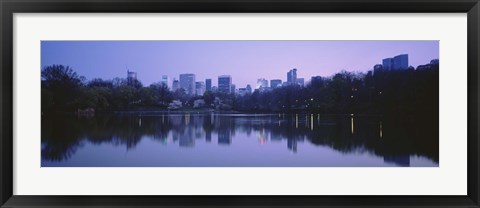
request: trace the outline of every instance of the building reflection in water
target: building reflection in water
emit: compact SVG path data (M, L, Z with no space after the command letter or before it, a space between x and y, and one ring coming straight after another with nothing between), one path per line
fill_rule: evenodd
M287 147L277 151L290 151L294 153L298 151L298 142L309 141L304 145L311 145L328 147L344 154L354 153L359 150L366 151L383 158L386 163L390 163L400 166L410 166L409 155L415 155L424 156L434 161L438 161L438 126L430 125L426 126L415 119L392 118L388 119L376 117L348 116L322 116L320 120L320 114L287 114L257 115L253 116L247 115L233 116L209 113L211 114L164 114L156 116L111 116L88 118L51 118L42 120L42 160L66 160L79 148L85 139L94 144L111 143L121 147L134 148L142 139L151 138L167 145L173 144L182 147L195 147L197 138L199 143L211 143L212 137L218 136L218 145L224 145L234 146L233 139L245 140L254 139L255 143L265 144L285 142ZM305 125L300 124L305 121Z
M218 144L227 145L229 145L231 142L231 135L229 130L227 129L220 129L218 132Z
M187 128L182 132L173 132L177 134L178 134L179 142L180 147L193 147L195 144L194 129L192 128Z
M287 145L288 149L292 151L294 153L298 152L297 151L297 140L295 139L287 139Z
M265 144L268 138L268 132L266 132L264 128L260 131L259 132L258 140L260 144Z
M211 140L212 136L211 131L207 131L205 135L205 138L206 142L211 142Z

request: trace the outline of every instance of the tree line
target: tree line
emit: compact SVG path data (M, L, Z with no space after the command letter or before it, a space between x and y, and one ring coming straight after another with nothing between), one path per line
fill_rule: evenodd
M181 88L173 92L164 84L160 82L145 86L138 80L132 79L115 78L111 80L105 80L97 78L89 81L79 75L69 66L55 65L43 67L41 74L41 80L42 113L63 112L73 112L79 109L93 108L97 112L141 110L190 109L194 108L246 112L302 112L342 114L425 114L438 116L439 102L439 71L438 64L430 64L420 67L394 71L369 71L365 73L359 73L342 71L329 77L313 77L310 83L304 86L290 85L267 90L259 90L243 95L206 91L203 95L195 96L188 96L185 91Z

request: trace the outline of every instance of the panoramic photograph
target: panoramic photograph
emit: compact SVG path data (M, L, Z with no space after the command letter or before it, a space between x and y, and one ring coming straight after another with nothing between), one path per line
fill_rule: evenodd
M277 41L261 40L164 40L130 41L41 41L41 167L404 167L439 167L439 40L379 40L375 41L353 40L348 41L294 40Z

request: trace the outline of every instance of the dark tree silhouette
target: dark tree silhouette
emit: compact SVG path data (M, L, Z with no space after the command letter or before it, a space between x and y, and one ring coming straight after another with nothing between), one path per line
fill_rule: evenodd
M44 106L42 106L42 111L59 110L74 110L78 105L78 95L82 90L84 78L77 75L71 67L60 65L51 65L43 68L41 72L42 82L42 99Z
M300 112L305 112L335 114L371 114L382 115L386 114L415 115L426 114L438 117L438 107L439 81L438 62L420 66L416 70L412 67L406 70L384 71L379 70L365 73L355 73L342 71L330 77L313 77L311 81L304 86L292 84L272 89L258 89L253 92L242 95L227 93L207 91L202 95L187 95L184 89L180 88L173 92L165 85L159 82L144 88L140 81L133 79L125 79L115 78L111 80L93 79L85 85L83 78L78 76L71 68L60 65L47 66L42 71L42 111L50 110L69 111L79 108L93 108L98 111L166 109L173 100L180 100L183 104L183 108L192 108L195 101L201 99L206 103L201 108L213 108L221 110L244 112L281 112L285 113Z

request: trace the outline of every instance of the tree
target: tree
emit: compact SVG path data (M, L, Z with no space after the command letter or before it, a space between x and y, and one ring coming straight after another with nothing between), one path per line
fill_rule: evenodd
M124 84L124 85L117 86L113 92L113 101L116 105L117 110L118 109L126 109L130 107L133 103L138 100L135 95L136 95L136 89L128 85Z
M181 88L177 89L174 93L173 91L173 96L175 100L179 100L183 103L185 103L188 99L188 97L185 90L186 89Z
M113 87L113 82L109 80L103 80L99 78L96 78L94 79L89 82L88 82L87 86L90 87L103 87L112 89Z
M93 108L97 110L104 111L109 109L111 105L111 101L112 92L109 88L105 87L90 87L83 92L83 97L81 101L82 101L80 105L81 108Z
M211 91L206 91L203 96L206 106L212 106L213 102L215 97Z
M150 87L153 91L157 98L156 103L158 105L165 107L173 100L173 93L171 92L166 84L161 82L156 82L158 83L151 84Z
M52 99L52 109L47 110L64 110L68 109L73 110L78 107L76 100L81 91L83 86L83 82L85 78L77 75L70 66L56 65L51 65L43 68L41 72L42 84L42 89L45 89L42 94L42 98L48 99ZM45 97L50 96L52 97Z

